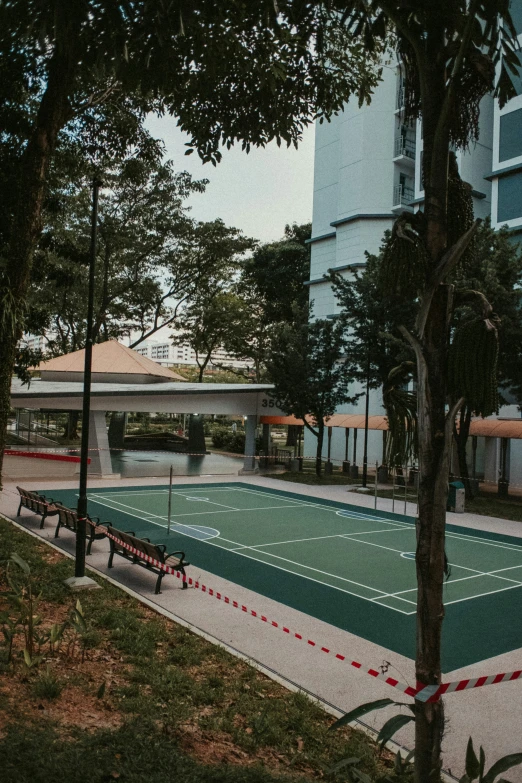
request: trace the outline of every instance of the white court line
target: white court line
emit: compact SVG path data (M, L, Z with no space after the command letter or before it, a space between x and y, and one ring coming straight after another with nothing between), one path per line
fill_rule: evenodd
M292 564L327 576L365 588L374 592L382 593L383 591L344 577L339 576L323 570L312 567L284 557L264 552L261 549L260 553ZM243 545L239 545L240 549L246 548L257 552L259 547L243 547ZM230 543L238 544L238 543L220 536L220 540ZM242 552L235 549L228 550L242 554Z
M281 544L296 543L318 540L324 540L334 538L344 538L345 534L338 533L330 535L296 539L265 543L262 543L258 545L244 545L239 548L250 548L254 549L267 546L276 546ZM388 531L377 530L375 531L366 531L350 534L354 536L363 535L386 532Z
M454 568L474 572L474 574L482 576L487 575L487 572L483 572L479 570L457 564L458 563L450 563L449 565ZM370 542L364 541L359 541L356 543L361 543L401 554L403 550L399 550ZM339 536L348 540L353 540L357 541L357 539L353 539L352 534L342 534ZM513 580L506 577L498 576L496 578L511 582L515 582L517 580ZM409 591L399 591L396 593L389 593L388 596L397 595L400 593L409 592ZM451 583L451 580L447 583ZM475 597L473 596L469 598Z
M400 525L410 529L414 526L409 523L381 518L371 514L366 514L363 512L349 510L350 517L381 522L385 524ZM344 510L334 507L328 506L319 502L315 502L315 499L310 499L301 505L305 506L318 508L336 513ZM254 494L267 497L280 497L271 493L267 493L254 490L239 488L232 488L230 489L250 494ZM297 503L299 501L293 501Z
M446 606L465 601L469 601L474 599L491 595L520 587L522 587L522 583L515 583L517 584L510 585L506 587L491 591L465 597L451 601L444 601L444 606ZM406 599L402 598L397 594L390 593L386 595L373 598L368 600L375 603L387 597L394 597L398 600L406 601L409 603L415 604L415 602L409 601ZM403 593L410 592L414 592L416 588L406 591L402 591Z
M112 502L118 505L123 506L127 508L131 508L136 511L141 511L141 509L137 509L136 507L128 505L116 500L112 501L109 497L100 495L97 496L100 497L105 501ZM212 504L212 505L216 505L232 511L239 511L242 509L237 509L232 507L224 506L224 504L215 503L211 501L202 501L200 502L208 502ZM142 513L152 516L166 519L166 517L161 515L156 514L143 510ZM191 513L183 514L183 516L188 515L200 514L209 513L221 513L216 511L217 512L195 512ZM172 517L181 515L172 514Z
M505 577L497 576L498 572L500 572L514 568L521 568L522 564L518 566L515 566L490 572L482 572L478 571L470 576L463 577L458 579L451 579L445 582L444 586L452 585L458 582L467 581L473 579L481 578L485 576L490 576L494 578L502 579L504 581L512 582L516 586L522 586L522 582L518 580L512 579ZM414 592L417 588L410 589L387 594L387 597L396 596L410 592ZM486 594L491 594L510 588L503 588ZM471 599L478 596L470 596L469 599ZM467 600L466 598L458 600Z
M242 510L227 505L208 500L207 498L200 498L199 501L222 507L230 510L237 511ZM193 495L187 495L187 494L175 491L172 491L172 494L181 497L186 500L194 500Z
M229 513L229 511L240 512L246 512L272 510L276 509L287 508L286 506L271 506L265 507L242 509L238 509L230 507L225 507L225 510L200 511L194 512L188 512L180 514L176 513L171 514L172 518L177 517L194 516ZM121 505L126 505L118 501L113 501L108 497L99 495L96 497ZM141 510L129 505L128 507L137 511ZM162 518L167 519L167 517L163 517L160 515L152 515ZM150 512L143 511L144 514ZM214 505L213 501L208 501L210 502ZM247 522L250 520L245 520L243 521ZM222 504L214 504L216 505L222 505Z
M467 540L513 551L522 551L522 545L514 544L503 544L478 536L473 536L462 533L450 532L446 532L446 537ZM361 512L350 512L350 516L354 518L368 519L390 525L401 526L408 529L415 527L410 523L385 519ZM327 510L335 512L343 510L333 507L324 505L320 503L315 503L312 498L305 505L318 507ZM248 489L238 488L229 488L232 490L237 489L238 491L267 496L271 494Z
M516 589L522 587L522 584L514 584L506 587L472 596L466 597L460 599L456 599L452 601L445 602L444 606L446 606L461 602L468 600L472 600L476 598L484 597L509 590Z
M363 518L370 519L375 522L381 522L387 525L391 525L395 526L388 532L393 532L397 530L412 529L412 525L398 521L386 520L371 515L367 515L348 512L347 518L350 518L350 516L354 519ZM254 510L268 510L271 508L308 507L318 507L330 511L336 512L340 510L334 507L324 506L319 503L314 503L313 501L308 503L288 502L283 506L277 507L263 507L256 509L234 509L231 507L226 507L230 510L247 512ZM381 592L369 586L358 583L353 580L346 580L342 577L338 577L318 569L313 569L303 564L298 564L293 561L263 552L269 557L275 557L300 566L303 568L313 570L343 581L347 581L375 592ZM269 546L276 545L280 543L288 543L286 542L274 542L274 544L261 544L254 547L250 546L241 545L237 542L222 538L221 540L226 541L229 543L234 543L238 545L238 549L234 549L225 551L231 551L243 556L250 557L243 552L237 550L242 549L248 549L254 551L254 552L264 546ZM284 500L279 495L234 487L230 487L226 488L220 489L214 491L238 491L249 494L265 497L269 496L277 498L279 500ZM358 597L371 602L374 602L386 597L395 597L400 600L410 603L407 599L403 599L396 593L386 593L372 599L366 598L357 594L345 590L342 592L347 592ZM448 536L454 538L469 539L490 545L494 545L488 540L462 534L450 534ZM358 540L351 537L361 535L365 533L348 533L335 536L321 537L319 538L340 537L357 541ZM401 553L403 551L368 542L363 541L363 543L390 551ZM477 576L481 576L487 572L481 572L475 569L468 568L457 564L452 564L454 567L475 572ZM134 514L130 514L131 516L135 516L143 521L148 521L159 526L164 528L165 526L151 519L147 520ZM474 600L472 599L482 596L471 596L448 603L454 603L466 600ZM492 591L481 595L488 595L503 591L506 589L511 589L511 585L509 588L503 588L500 590ZM202 514L227 513L227 511L211 511L209 512L198 512ZM515 582L514 587L519 586L519 583L504 577L497 577L506 581ZM413 614L411 613L403 612L395 607L386 607L404 614ZM511 549L511 551L517 551L514 547L504 546L500 546L500 548ZM159 515L153 515L158 519L166 520L166 518ZM297 539L290 543L307 540L314 540L312 539ZM216 546L220 545L213 543L209 540L204 542ZM200 492L209 492L208 488L202 488ZM185 497L182 492L175 492L175 494ZM98 497L104 497L105 500L110 502L110 498L98 495ZM305 578L311 578L302 574L301 574L296 574ZM399 591L405 593L414 591L413 590ZM249 557L262 563L258 558ZM317 580L312 580L319 583L328 584ZM210 501L206 501L212 503L212 505L225 505L223 504L215 504ZM120 505L125 505L119 503L119 501L112 501ZM386 532L386 528L383 530L374 532ZM331 585L327 585L336 589L341 589ZM164 493L168 490L162 490L158 492ZM184 515L173 515L176 516L185 516L190 514L186 514ZM273 564L269 564L275 567L280 567ZM148 494L147 492L138 494ZM199 515L197 511L194 515ZM136 511L137 509L129 507ZM288 571L291 573L296 573L292 571ZM375 531L367 531L369 533ZM289 569L281 569L285 570Z

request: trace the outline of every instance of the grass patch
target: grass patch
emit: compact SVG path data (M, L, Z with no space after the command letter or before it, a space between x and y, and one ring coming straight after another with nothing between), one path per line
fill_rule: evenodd
M0 766L3 783L30 781L53 783L60 778L70 783L101 783L119 778L138 783L179 779L189 783L274 783L278 781L309 781L322 777L338 760L354 756L361 759L360 767L373 781L395 780L390 754L381 755L369 737L352 729L328 732L332 719L302 693L291 693L243 661L154 612L114 586L100 580L104 590L82 593L81 604L90 637L84 655L69 655L64 646L32 671L24 672L19 653L0 672ZM7 556L16 551L29 562L47 599L42 601L42 616L49 610L66 615L76 599L56 585L71 564L67 559L0 519L0 545ZM0 569L0 612L6 608L1 601L4 575Z
M65 685L63 681L58 678L55 674L47 670L39 675L32 683L31 691L34 696L39 699L44 699L49 701L57 699L61 694Z

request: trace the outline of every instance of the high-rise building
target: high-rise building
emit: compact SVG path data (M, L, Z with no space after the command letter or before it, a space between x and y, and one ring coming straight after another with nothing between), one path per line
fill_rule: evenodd
M330 285L324 278L329 270L336 270L346 277L365 264L365 252L378 253L385 230L391 229L397 214L422 208L424 195L421 172L423 143L421 123L406 124L403 119L404 81L400 63L390 60L383 63L383 77L374 94L370 105L359 106L356 98L348 102L341 113L316 127L313 211L311 246L310 298L315 318L336 317L339 307ZM490 215L493 227L508 226L513 232L514 241L522 236L522 76L516 80L517 94L502 110L493 96L486 96L481 103L479 139L468 151L457 151L460 176L472 185L475 215L483 218ZM382 432L369 432L369 463L380 462L382 455ZM343 432L336 430L332 439L332 457L338 460L344 459L345 440ZM522 47L522 0L512 0L511 13ZM370 394L370 413L383 413L380 392ZM485 473L497 473L498 458L482 454L481 459L486 461ZM355 405L341 408L341 413L363 413L365 401L362 396ZM315 439L307 433L305 441L306 454L314 454ZM512 406L503 409L500 415L521 417L518 407ZM362 447L359 446L358 463L362 464ZM522 448L519 459L522 484Z

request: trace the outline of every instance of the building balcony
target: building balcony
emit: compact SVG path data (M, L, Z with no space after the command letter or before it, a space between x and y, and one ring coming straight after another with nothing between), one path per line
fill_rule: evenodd
M411 210L410 206L415 197L414 189L402 184L394 186L393 193L393 203L392 210L398 210L407 208Z
M397 88L396 94L396 98L395 111L401 111L404 109L405 91L403 85L399 84Z
M416 151L416 144L414 140L401 135L395 139L394 148L394 161L399 162L403 162L409 165L415 165Z

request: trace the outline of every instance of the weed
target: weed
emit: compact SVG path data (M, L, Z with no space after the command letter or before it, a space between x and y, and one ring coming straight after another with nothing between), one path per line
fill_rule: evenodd
M39 699L44 699L50 701L59 698L64 688L64 683L60 680L51 672L47 668L46 672L40 674L33 682L31 688L33 696Z

